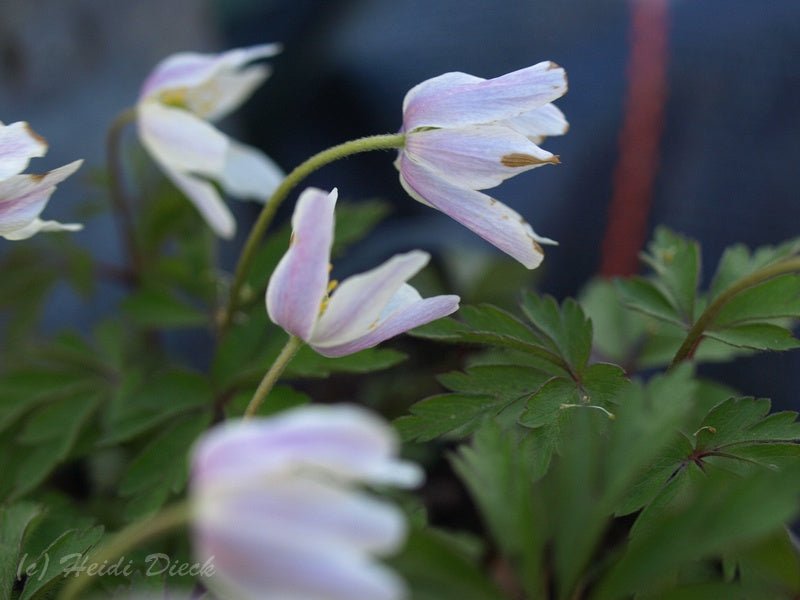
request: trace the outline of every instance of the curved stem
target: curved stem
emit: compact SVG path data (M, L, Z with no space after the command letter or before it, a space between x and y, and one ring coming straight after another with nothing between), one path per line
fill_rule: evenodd
M690 329L684 341L676 353L670 365L670 369L692 357L705 331L712 323L724 306L739 293L775 277L800 270L800 258L791 258L773 264L740 279L725 290L709 305Z
M302 180L315 171L330 163L354 154L375 150L384 150L403 147L405 140L405 134L387 134L366 137L348 141L320 152L306 160L289 173L267 201L251 231L240 255L229 294L228 304L220 318L220 329L223 333L229 325L238 307L241 288L261 240L272 221L281 203Z
M302 340L295 336L290 336L286 344L262 380L247 407L244 414L245 419L253 417L266 398L285 369L303 344Z
M107 133L106 141L107 165L110 187L110 192L120 236L124 241L129 265L133 271L135 280L140 276L142 263L135 237L135 232L129 198L125 191L123 181L123 167L121 159L121 140L125 127L136 119L136 108L129 108L119 113L112 122Z
M184 525L190 520L191 510L188 502L182 502L171 506L152 516L138 522L133 523L120 531L109 541L101 546L88 557L87 565L101 565L105 562L109 563L126 552L151 539ZM92 580L85 570L79 570L62 590L59 596L59 600L76 600L85 596L84 591Z

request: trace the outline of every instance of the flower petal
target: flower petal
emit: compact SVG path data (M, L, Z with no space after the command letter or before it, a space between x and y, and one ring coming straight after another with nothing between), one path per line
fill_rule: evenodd
M248 63L258 59L270 57L280 52L280 44L266 44L246 48L234 49L218 54L182 53L175 54L167 58L157 65L145 82L140 97L140 101L151 98L165 91L192 88L199 86L223 73L234 72Z
M31 158L45 156L47 149L47 142L32 130L26 122L17 122L9 125L0 124L0 180L22 172L27 166Z
M458 309L460 298L454 295L444 295L423 299L413 287L406 284L395 296L401 296L403 300L393 302L393 310L387 311L387 315L381 319L375 328L365 335L353 341L337 346L322 348L318 350L321 354L331 357L344 356L376 345L395 336L453 313Z
M268 157L258 149L241 144L230 139L225 159L225 165L219 177L219 183L227 193L234 197L260 200L264 203L285 177L283 171Z
M0 181L0 234L4 237L30 225L41 214L54 190L56 185L75 172L81 165L83 161L78 160L53 170L43 175L15 175Z
M551 62L543 62L490 80L468 82L462 74L447 74L426 82L415 88L413 96L405 102L404 119L404 131L410 131L419 127L459 127L508 119L544 105L562 96L568 88L564 70Z
M215 187L207 181L189 174L182 173L166 165L162 165L165 174L187 197L191 201L215 234L225 239L231 239L236 234L236 223L232 214Z
M201 85L188 89L183 100L187 109L204 119L212 121L218 120L228 115L246 101L253 93L271 74L271 69L265 65L252 65L238 72L226 71L221 72Z
M417 465L394 459L399 443L393 428L367 410L354 405L314 405L284 412L265 421L227 422L204 435L194 448L192 456L192 480L194 486L202 486L212 480L224 486L225 482L237 482L295 472L299 469L317 469L343 481L361 481L369 483L414 487L422 481L423 474Z
M64 224L53 220L46 221L36 218L27 225L4 234L0 233L1 236L8 240L15 241L26 239L31 237L37 233L42 232L75 231L79 231L83 229L83 224Z
M519 132L538 145L545 137L563 135L568 131L569 125L562 111L552 104L548 104L503 122L503 124Z
M529 269L537 267L543 259L543 251L539 243L555 243L551 240L538 236L531 227L519 214L500 202L483 193L457 186L441 178L428 169L413 162L404 155L400 157L399 166L401 183L411 196L422 196L428 204L446 214L517 260Z
M428 168L455 185L479 190L497 186L505 180L525 171L547 164L559 163L557 157L534 144L523 135L508 127L489 125L450 129L437 129L409 132L404 150L409 159Z
M343 282L335 291L312 333L309 343L316 348L322 348L341 345L367 334L377 321L386 306L401 286L423 268L430 259L430 255L421 251L414 251L404 254L396 255L378 267L364 273L350 277Z
M209 124L201 120L185 110L163 106L154 102L146 102L138 106L138 122L140 137L148 152L162 165L177 171L190 172L213 178L217 177L224 172L229 145L229 138Z
M289 544L294 539L314 539L314 546L329 548L332 552L351 551L379 554L389 554L399 547L405 536L405 521L402 513L393 505L315 474L298 472L281 477L271 478L268 486L258 479L240 482L240 487L199 489L194 496L195 518L205 525L221 528L240 529L243 536L253 531L259 537Z
M329 193L315 188L308 188L299 196L292 219L293 232L289 248L271 276L266 293L266 307L270 319L293 335L307 341L316 323L327 291L330 254L333 241L334 223L334 210L338 194L336 188Z
M402 581L390 570L360 553L338 550L333 553L329 547L318 547L313 536L276 542L253 531L244 531L242 527L232 528L195 529L195 549L201 562L212 556L216 574L207 582L221 593L221 597L254 600L399 600L405 597L405 587Z

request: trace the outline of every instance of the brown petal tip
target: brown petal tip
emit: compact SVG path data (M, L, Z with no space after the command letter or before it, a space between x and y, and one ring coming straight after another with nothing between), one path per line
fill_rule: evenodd
M534 166L546 164L560 164L560 159L556 154L547 159L543 159L530 155L522 153L512 153L502 156L500 161L502 165L512 168L520 168L530 166Z

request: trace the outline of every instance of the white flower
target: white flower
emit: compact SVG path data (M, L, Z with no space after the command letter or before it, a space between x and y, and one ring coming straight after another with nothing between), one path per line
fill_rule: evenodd
M393 553L403 544L406 527L402 511L358 489L360 483L412 487L418 485L424 476L417 466L397 459L398 442L391 426L359 406L312 406L300 408L266 419L224 423L205 435L196 445L192 459L191 495L193 504L195 551L200 562L213 557L215 575L206 582L228 599L289 600L398 600L405 596L405 586L395 573L373 558Z
M31 130L27 123L21 121L6 126L0 121L0 236L10 240L19 240L28 238L41 231L77 231L83 227L79 224L64 224L54 221L44 221L39 218L56 186L79 168L83 161L78 160L43 174L20 174L28 165L31 158L44 156L47 151L47 142Z
M460 72L447 73L418 84L407 93L403 105L403 130L407 139L395 164L399 171L401 184L413 198L446 214L529 268L536 268L544 258L541 244L556 242L536 234L529 224L515 211L479 190L494 188L506 179L533 168L559 162L557 157L537 145L547 136L564 134L569 127L563 113L551 103L567 91L565 70L550 62L544 62L496 78L487 80Z
M231 50L220 54L181 53L170 56L158 65L144 83L137 108L139 134L144 146L175 185L185 193L218 235L230 239L235 233L236 225L232 215L212 182L218 183L226 193L234 197L265 200L283 179L283 173L267 156L255 148L241 144L222 133L209 123L227 115L241 105L268 76L270 71L264 64L251 65L251 61L275 55L280 49L276 44Z
M427 253L418 250L396 255L381 265L369 271L347 278L340 284L329 282L330 256L334 231L334 210L338 190L328 193L315 188L307 188L299 198L292 218L293 232L291 245L273 273L267 288L266 305L271 320L304 341L321 354L333 357L347 355L376 345L392 337L455 312L459 305L459 296L445 295L422 298L418 291L406 282L426 265L430 257Z

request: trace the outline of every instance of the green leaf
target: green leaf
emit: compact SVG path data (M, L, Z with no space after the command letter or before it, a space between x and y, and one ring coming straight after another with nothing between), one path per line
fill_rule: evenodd
M719 330L705 331L705 336L732 346L757 350L788 350L800 347L800 341L786 328L770 324L763 323L742 325Z
M480 508L481 514L502 552L514 567L530 598L544 597L546 589L542 561L546 532L542 530L542 521L536 511L530 475L531 467L528 461L531 438L524 438L520 444L492 423L478 431L471 446L461 446L452 461L455 470Z
M139 291L128 297L122 304L122 309L141 327L164 328L164 329L200 327L208 324L209 316L197 308L184 301L168 290L159 288L147 288Z
M413 405L411 409L412 415L398 418L394 423L404 441L426 442L444 436L451 438L462 438L474 432L487 418L496 414L501 408L495 398L490 396L466 394L445 394L428 398Z
M523 312L541 335L543 343L550 349L563 358L573 371L580 372L585 368L591 351L592 337L592 324L585 316L579 304L572 299L566 299L560 308L554 298L547 296L539 296L529 293L524 296L522 306Z
M26 502L0 508L0 600L12 600L12 588L17 577L23 537L31 523L42 512L42 506Z
M450 438L459 438L471 434L487 420L510 408L516 400L523 399L542 386L549 377L540 371L527 367L512 365L484 365L469 368L465 373L454 372L439 376L440 383L456 393L438 395L424 399L410 407L411 415L398 419L395 424L405 440L428 441L445 435ZM510 415L513 423L516 419L516 413Z
M621 300L626 306L642 313L663 321L683 327L684 323L676 309L664 293L653 283L641 277L615 280L615 285Z
M98 526L82 530L73 529L66 531L48 546L35 561L35 566L29 567L36 573L28 579L19 600L28 600L55 583L57 578L72 565L79 564L79 559L83 555L99 541L103 533L103 527Z
M698 450L720 450L736 444L749 444L775 442L800 442L800 425L797 421L797 413L789 411L769 414L771 404L768 399L740 398L731 398L712 409L704 419L696 436L697 441L696 446Z
M643 260L653 269L658 278L659 285L682 322L694 322L695 300L700 271L700 250L698 244L663 227L658 227L655 232L654 237L648 247L648 253L643 256Z
M680 565L719 555L772 535L797 513L800 490L800 472L796 467L790 471L781 473L765 470L745 478L714 470L696 481L682 502L674 503L650 524L646 534L641 533L632 540L623 556L600 582L593 598L599 600L628 597L628 593L650 587L662 574Z
M329 358L318 354L308 346L304 346L298 352L285 371L285 377L293 377L324 378L336 373L362 374L387 369L398 364L406 359L407 355L401 352L386 348L371 348L352 354L336 358Z
M714 319L714 327L717 328L757 321L786 317L795 318L800 317L800 275L786 274L766 281L741 292L725 304Z
M213 406L213 398L208 380L200 374L182 370L170 370L147 377L147 381L142 383L138 377L128 381L129 385L123 387L110 408L106 428L106 433L99 443L105 445L119 444L154 428L178 415L197 409L205 408L210 411Z
M709 291L709 300L712 301L739 279L767 266L800 253L800 237L783 243L776 247L764 246L757 249L751 254L748 248L743 245L735 245L726 249L719 263Z
M581 293L580 302L585 313L591 320L594 334L593 339L594 350L605 359L622 364L629 364L637 352L638 346L646 335L646 321L644 317L626 309L621 305L616 287L625 283L625 280L617 280L617 286L602 278L596 278L586 285Z
M454 547L449 538L438 535L435 530L425 529L413 529L410 533L404 549L399 555L392 558L390 562L404 577L411 588L411 597L417 600L507 600L506 596L484 575L482 567L476 564Z
M44 407L32 415L17 438L21 445L34 446L17 465L15 480L14 495L21 496L38 486L57 466L66 460L77 441L80 433L104 399L104 395L100 392L77 394L57 401Z
M210 423L210 413L182 419L168 428L150 442L133 460L128 467L119 486L119 495L132 497L126 509L126 517L130 520L153 512L160 508L170 495L180 493L185 486L188 476L188 451L196 439L203 433Z

